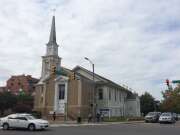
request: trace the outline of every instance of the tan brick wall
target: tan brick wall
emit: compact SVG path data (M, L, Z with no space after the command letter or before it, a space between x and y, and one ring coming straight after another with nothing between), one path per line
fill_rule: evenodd
M39 111L45 116L49 115L49 112L52 111L53 111L54 103L55 86L54 78L50 78L49 81L48 79L44 85L37 85L36 87L36 91L34 103L34 110ZM45 88L43 87L45 84Z
M78 98L77 100L78 94L78 80L71 80L70 82L69 80L68 91L68 105L77 105L78 103Z
M81 103L82 101L81 109L81 113L82 117L87 118L89 113L91 112L90 103L91 105L92 95L93 87L92 82L88 81L90 80L82 79L82 96Z
M54 106L54 102L55 88L55 83L54 78L52 78L48 80L46 84L46 87L45 100L46 98L45 102L46 114L49 114L49 111L53 111Z
M69 118L73 118L76 119L80 112L81 117L83 118L87 118L89 113L90 113L90 106L92 95L92 89L93 91L92 83L89 81L85 79L81 79L81 82L80 82L77 80L73 80L69 81L68 90L68 114ZM81 86L78 86L79 85Z
M78 114L79 109L78 106L78 80L70 80L68 86L68 104L67 102L68 109L67 107L68 117L71 119L76 119L76 118Z

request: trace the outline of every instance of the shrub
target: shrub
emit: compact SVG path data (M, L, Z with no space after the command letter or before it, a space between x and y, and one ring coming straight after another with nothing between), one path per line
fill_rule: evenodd
M119 116L121 117L109 117L111 118L107 117L104 117L103 121L106 122L119 122L132 121L141 121L145 119L142 117L125 117Z
M125 117L119 116L121 117L109 117L111 118L107 117L104 117L103 120L105 122L114 122L127 121L127 118Z
M32 111L31 113L34 117L39 118L41 118L42 115L41 112L36 111Z
M126 119L128 120L126 121L143 121L144 119L144 117L131 117Z
M13 109L14 112L19 113L31 113L31 107L29 105L21 104L17 104Z

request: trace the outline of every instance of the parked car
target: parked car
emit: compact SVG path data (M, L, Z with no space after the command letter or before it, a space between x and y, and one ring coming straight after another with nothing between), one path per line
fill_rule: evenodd
M172 113L175 120L178 121L178 115L176 113Z
M178 120L180 120L180 114L177 114Z
M173 113L169 112L165 112L164 114L163 112L159 118L159 123L175 123L176 121L173 115Z
M145 122L158 122L159 118L161 114L161 112L149 112L145 117Z
M25 128L30 130L31 131L32 131L40 129L46 129L49 125L48 121L40 119L36 119L35 117L30 114L13 114L9 115L0 119L0 126L2 126L4 130L7 130L11 128Z

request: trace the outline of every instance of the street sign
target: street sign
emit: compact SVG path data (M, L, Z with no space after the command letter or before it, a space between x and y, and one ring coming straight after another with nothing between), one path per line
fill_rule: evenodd
M180 83L180 80L173 80L172 83Z

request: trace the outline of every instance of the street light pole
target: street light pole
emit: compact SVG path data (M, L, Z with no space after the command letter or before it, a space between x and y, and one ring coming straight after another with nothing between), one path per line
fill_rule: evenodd
M85 60L90 61L88 62L92 65L93 77L93 85L92 98L92 106L93 104L92 109L93 109L92 114L93 112L92 116L93 114L93 121L95 122L96 109L95 111L96 108L94 107L96 106L95 101L95 77L94 68L94 64L89 58L85 57Z

